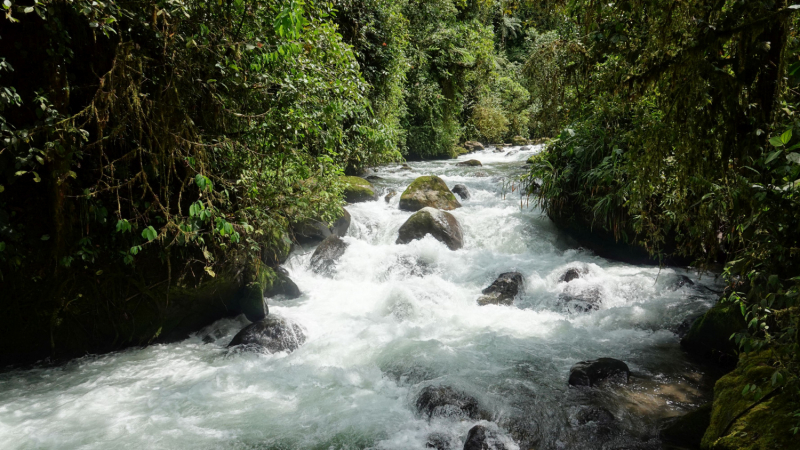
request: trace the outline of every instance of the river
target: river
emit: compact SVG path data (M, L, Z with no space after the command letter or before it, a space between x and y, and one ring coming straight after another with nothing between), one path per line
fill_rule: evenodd
M524 161L540 147L511 148L495 154L491 149L458 158L480 160L484 167L456 167L457 160L410 163L411 171L397 165L376 169L376 188L401 192L416 176L438 175L452 188L457 182L467 186L472 197L452 213L463 226L464 248L453 252L430 236L403 246L394 244L400 226L411 214L398 210L399 197L347 206L353 220L345 241L350 244L331 278L308 270L313 246L296 248L285 266L304 294L296 300L270 300L270 312L300 324L308 339L293 353L266 354L226 351L227 342L248 323L245 318L224 319L184 341L78 359L57 367L44 366L0 373L0 440L4 449L425 449L431 434L461 450L469 429L478 422L496 431L507 448L566 449L660 448L657 426L666 417L679 415L709 400L708 378L682 354L675 330L686 320L710 308L720 287L714 277L680 269L630 265L604 259L582 250L557 230L538 208L528 204L503 181L524 172ZM423 418L414 407L419 392L428 385L448 386L474 397L489 416L482 421L455 417ZM575 362L607 356L625 361L633 373L628 385L609 384L595 389L569 388L566 380ZM512 306L478 306L475 299L500 273L518 270L525 278L525 289ZM601 297L601 309L587 313L565 310L559 296L588 293ZM578 268L586 274L568 283L558 281L568 268ZM695 283L679 286L680 276L687 276ZM219 337L212 344L202 341L208 334Z

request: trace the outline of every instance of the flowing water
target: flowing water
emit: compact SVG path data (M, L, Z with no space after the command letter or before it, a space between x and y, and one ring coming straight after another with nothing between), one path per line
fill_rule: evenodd
M0 375L0 440L4 449L424 449L432 433L459 450L470 428L478 422L498 432L507 449L661 448L657 437L660 420L686 411L709 399L703 374L683 357L675 331L684 321L711 307L719 287L713 277L677 269L630 265L604 259L582 250L560 233L538 209L529 205L504 181L524 171L524 162L538 147L479 152L459 158L482 160L484 167L458 167L451 161L411 163L412 171L393 166L376 170L378 189L402 191L416 176L436 174L449 185L465 184L473 196L452 213L463 226L465 248L453 252L430 236L407 245L395 245L398 229L411 214L398 209L399 197L347 206L353 220L345 241L350 244L330 278L309 271L313 246L295 249L285 266L304 294L296 300L270 299L270 312L302 325L307 342L293 353L264 354L226 351L226 344L247 322L245 318L224 319L184 341L75 360L63 366L11 371ZM419 392L428 385L449 386L475 398L487 415L482 421L452 417L423 418L414 406ZM596 389L568 388L567 377L573 363L600 357L621 358L633 372L629 385L608 384ZM475 299L500 273L518 270L525 276L525 289L511 306L478 306ZM562 295L587 295L601 298L601 309L589 313L569 312L558 298ZM569 283L558 281L568 268L580 268L586 275ZM202 339L210 333L220 338L208 345ZM695 285L678 283L686 275Z

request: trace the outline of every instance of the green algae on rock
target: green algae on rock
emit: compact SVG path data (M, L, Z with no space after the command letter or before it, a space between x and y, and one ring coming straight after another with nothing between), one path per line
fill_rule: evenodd
M714 397L709 426L703 437L701 448L711 450L771 450L800 448L800 436L792 434L791 429L796 422L792 416L797 400L792 393L772 384L771 377L775 371L769 356L769 350L742 356L736 369L718 380L714 388ZM754 385L763 391L758 401L752 395L743 395L744 387Z
M410 211L418 211L426 207L436 208L442 210L452 210L461 207L461 205L442 179L436 176L423 176L414 180L408 188L401 195L399 206L401 210Z
M342 176L340 179L344 186L343 192L345 200L349 203L357 203L377 200L378 196L373 186L368 180L354 176Z

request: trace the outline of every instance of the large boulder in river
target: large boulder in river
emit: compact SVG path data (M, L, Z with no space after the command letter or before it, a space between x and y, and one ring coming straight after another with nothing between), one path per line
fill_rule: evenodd
M295 350L304 343L306 338L300 326L290 322L283 318L275 316L269 316L262 320L251 324L244 328L233 338L227 347L243 346L243 348L250 350L265 351L272 353L284 351L291 352Z
M507 448L503 442L498 436L497 433L483 425L476 425L469 430L466 442L463 448L465 450L506 450Z
M474 159L470 159L472 160L464 161L460 162L456 164L456 166L467 167L481 167L482 165L483 164L479 161Z
M341 237L345 236L350 225L351 221L351 217L346 209L342 209L343 213L339 218L332 223L326 223L317 219L309 219L296 224L292 227L294 234L296 240L301 243L306 243L317 242L323 240L329 236L334 235Z
M457 184L453 187L452 191L453 193L458 195L462 200L465 200L470 198L470 194L468 189L465 185L461 184Z
M276 279L274 281L271 289L266 293L266 297L271 297L280 296L286 300L299 298L302 292L290 277L288 271L282 267L278 267L275 271L276 275Z
M596 360L583 361L576 364L571 368L568 383L572 386L594 386L599 382L609 378L620 379L627 383L630 375L630 371L627 365L622 361L611 358L600 358Z
M477 141L468 141L464 143L464 147L471 152L478 151L486 149L485 148L483 144Z
M736 344L729 338L734 334L747 328L739 306L732 303L718 303L703 315L696 320L681 341L681 347L688 353L693 356L707 361L710 360L724 366L734 367L738 359Z
M311 260L311 268L314 272L322 274L329 274L333 273L334 267L339 258L344 254L348 246L340 237L333 235L325 239L317 248L313 254Z
M491 304L500 305L508 305L512 304L514 299L517 295L523 285L523 275L517 272L502 273L491 285L482 291L483 296L478 299L478 304L482 306Z
M344 186L343 192L345 200L349 203L356 203L378 200L378 195L375 189L368 180L354 176L344 176L339 178Z
M420 414L429 419L436 417L442 417L460 419L465 419L467 418L476 420L488 418L488 414L480 408L478 401L474 398L464 393L447 386L427 386L422 390L417 399L416 406Z
M441 178L434 176L422 176L413 181L406 190L402 193L399 204L400 210L411 211L417 211L426 207L431 207L443 210L452 210L461 207L460 204Z
M521 136L517 135L512 138L512 141L513 145L518 146L523 146L528 144L528 140Z
M463 236L460 224L453 215L447 212L429 207L425 207L414 214L401 226L396 244L406 244L414 240L421 239L429 234L438 240L444 243L452 250L456 250L463 247Z

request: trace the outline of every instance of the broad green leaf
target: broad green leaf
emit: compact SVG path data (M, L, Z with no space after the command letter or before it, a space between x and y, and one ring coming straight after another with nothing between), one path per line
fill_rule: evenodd
M4 251L6 247L6 243L1 241L0 242L0 252Z
M5 189L3 185L0 185L0 193L4 192Z
M769 141L770 144L775 147L780 147L784 145L781 139L781 138L776 136L776 137L771 138Z
M765 162L765 164L768 164L776 158L782 153L782 150L777 150L769 155Z
M148 227L144 229L141 236L149 241L152 241L157 238L158 234L154 228L152 227L154 226L148 226Z
M784 145L788 144L791 139L792 135L792 131L793 130L789 129L781 135L780 139L781 141Z
M132 228L131 225L127 219L122 219L117 222L116 227L116 231L119 232L130 232Z

